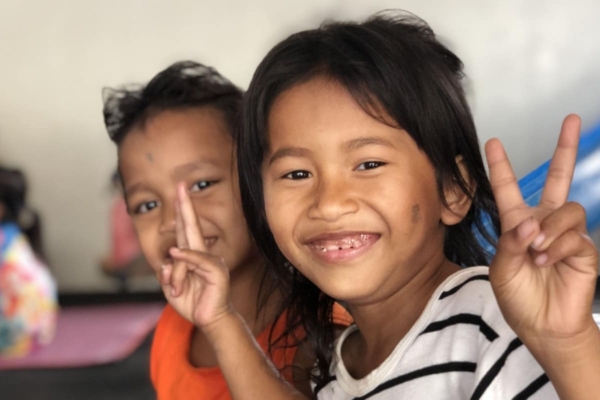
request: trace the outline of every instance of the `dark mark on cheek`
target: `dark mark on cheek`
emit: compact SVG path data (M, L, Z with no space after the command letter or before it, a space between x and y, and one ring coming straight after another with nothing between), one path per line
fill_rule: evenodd
M151 153L147 153L146 156L149 162L153 162L153 155Z
M420 206L417 204L412 207L412 216L411 221L412 223L416 223L419 222L420 218Z

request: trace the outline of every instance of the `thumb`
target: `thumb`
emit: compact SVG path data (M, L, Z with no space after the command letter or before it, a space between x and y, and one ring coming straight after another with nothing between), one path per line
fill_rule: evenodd
M501 235L498 241L496 253L490 267L490 278L501 284L511 279L516 275L529 254L528 249L537 237L540 231L540 227L538 222L532 216L523 221L513 229L505 232Z

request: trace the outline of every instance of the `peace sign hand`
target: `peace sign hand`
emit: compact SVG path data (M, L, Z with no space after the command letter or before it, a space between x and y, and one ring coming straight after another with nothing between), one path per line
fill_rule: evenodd
M557 146L551 163L540 203L537 207L530 207L524 202L515 176L502 145L498 139L489 140L485 147L490 173L490 179L498 208L501 224L501 231L496 254L490 266L490 279L501 310L507 322L525 343L529 340L548 340L574 337L590 329L596 329L591 310L598 270L598 251L587 234L585 212L581 205L567 201L575 166L580 130L580 118L570 114L564 121Z
M229 299L229 272L222 259L208 253L200 225L195 210L185 186L181 184L177 188L178 200L176 204L176 225L177 247L169 251L175 263L163 267L160 279L164 294L171 305L177 312L200 328L205 330L223 317L233 312Z

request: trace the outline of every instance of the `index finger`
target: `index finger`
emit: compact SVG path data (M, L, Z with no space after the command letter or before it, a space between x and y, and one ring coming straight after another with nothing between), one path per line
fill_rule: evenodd
M575 168L580 134L581 121L578 115L572 114L564 119L557 146L550 164L547 177L540 202L540 204L553 209L556 209L563 205L567 200Z
M204 237L194 208L186 188L184 184L179 184L177 190L181 213L184 225L184 229L188 244L190 249L202 252L208 252L204 241Z
M486 155L490 176L490 181L500 216L503 231L512 229L513 225L517 224L522 221L506 221L506 216L516 210L522 210L526 205L513 170L502 144L498 139L491 139L486 143L485 148Z

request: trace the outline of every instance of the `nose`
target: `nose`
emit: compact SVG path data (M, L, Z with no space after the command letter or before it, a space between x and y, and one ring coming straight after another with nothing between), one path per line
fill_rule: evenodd
M161 206L161 219L160 226L159 230L161 234L170 233L174 233L176 229L176 219L175 204L166 203Z
M314 192L314 201L309 210L308 217L316 219L321 219L330 222L336 221L346 214L354 213L359 209L359 204L352 194L352 186L348 179L338 174L332 174L329 176L321 176Z

